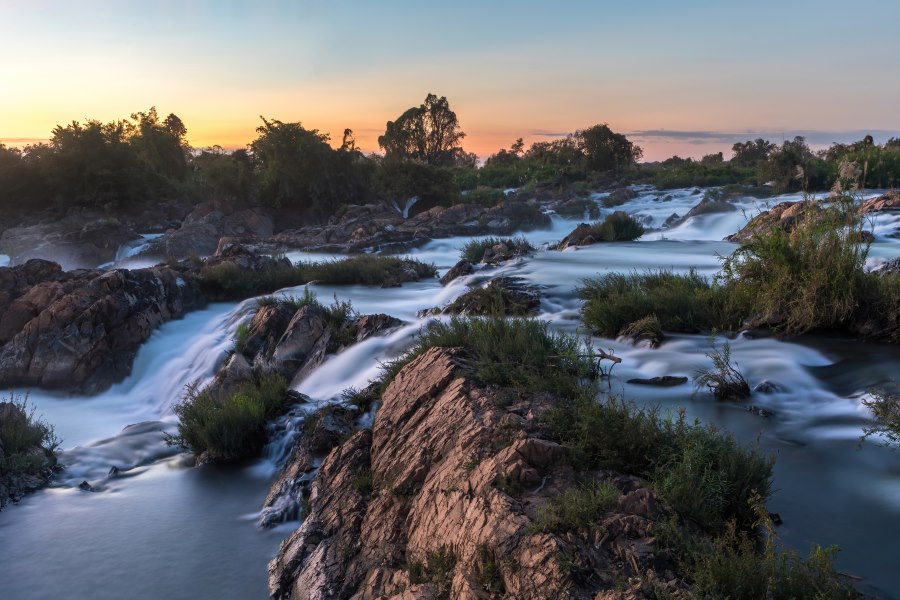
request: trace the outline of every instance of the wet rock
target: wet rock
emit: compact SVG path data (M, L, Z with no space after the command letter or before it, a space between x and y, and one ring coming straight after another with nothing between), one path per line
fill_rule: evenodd
M741 243L749 242L755 235L759 235L777 227L789 232L793 230L802 218L813 218L822 211L818 205L810 201L800 201L792 202L780 202L769 210L762 212L754 217L738 232L725 238L729 241Z
M602 201L603 205L607 207L612 207L621 205L630 200L637 198L638 194L633 190L629 188L619 188L614 190L606 197Z
M192 257L212 255L218 249L220 239L224 237L267 238L273 236L274 226L271 216L261 208L237 209L225 203L207 202L197 205L178 228L167 232L159 238L152 240L141 255L166 259L178 260Z
M91 492L95 492L96 491L94 487L88 482L86 480L81 482L78 486L79 489L83 491Z
M747 411L759 416L766 418L768 418L774 415L774 413L766 409L751 405L747 407Z
M364 315L357 320L355 324L356 330L356 341L357 343L374 336L383 334L398 328L405 323L401 320L386 314L380 313L381 314Z
M873 273L877 273L881 275L895 275L900 274L900 258L894 258L896 259L889 260L879 265L872 270Z
M10 265L14 266L36 258L58 262L64 269L94 268L101 264L114 260L119 246L138 237L129 226L117 218L95 213L76 214L34 225L6 229L0 236L0 254L10 255Z
M553 207L556 213L563 217L574 219L597 219L600 215L600 210L596 202L588 199L575 198L558 203Z
M470 274L474 271L474 266L468 260L462 259L451 268L440 280L441 286L445 285L459 277Z
M447 314L523 316L536 313L540 305L540 295L536 287L525 284L523 279L515 277L498 277L490 281L486 287L472 289L459 297L443 309L434 309L428 312L432 314L442 313Z
M860 207L860 213L864 215L873 212L896 212L900 211L900 191L892 190L880 196L863 201Z
M133 358L139 347L160 323L180 317L204 303L194 278L188 274L163 265L137 270L118 269L110 271L80 270L64 272L45 263L30 261L24 265L0 270L0 308L4 308L0 321L0 387L33 386L55 389L79 389L97 391L126 376L130 370Z
M591 226L582 222L563 239L558 245L558 249L561 250L571 246L584 246L596 243Z
M637 378L629 379L626 383L661 387L672 387L684 384L688 382L688 378L681 376L673 376L667 375L665 376L659 376L651 378Z
M767 380L764 380L756 385L753 389L754 392L762 394L772 394L781 391L779 386Z

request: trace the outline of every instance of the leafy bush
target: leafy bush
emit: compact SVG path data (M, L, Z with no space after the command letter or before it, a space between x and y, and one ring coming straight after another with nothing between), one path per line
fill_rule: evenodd
M461 201L468 204L475 204L490 207L492 207L505 200L506 196L502 189L493 188L491 187L480 186L460 196Z
M770 494L771 460L741 447L732 436L719 432L713 427L687 423L682 411L677 418L661 418L658 408L641 410L614 397L601 404L590 396L580 396L562 403L550 410L545 417L551 437L565 448L575 466L582 470L608 468L645 477L655 484L659 492L679 514L689 517L707 529L715 529L730 519L735 519L741 527L751 527L754 518L747 501L757 492L763 500Z
M460 257L473 263L478 263L483 259L485 251L499 245L505 245L513 255L523 255L535 250L524 236L519 236L512 238L491 237L472 239L462 247Z
M800 222L789 232L777 226L757 234L724 261L721 277L728 289L728 293L735 301L748 307L755 324L771 326L788 335L797 335L816 328L838 326L848 320L857 309L859 282L864 270L868 246L860 243L862 226L852 199L844 196L832 206L819 211L804 211Z
M62 441L55 435L53 426L35 415L37 408L28 404L27 397L19 397L10 392L8 399L0 403L0 448L4 452L0 456L0 473L36 473L56 464L55 452Z
M415 345L397 360L385 365L383 375L383 385L387 385L403 367L432 347L464 348L470 358L463 370L469 375L486 384L512 388L521 392L549 391L566 397L581 393L580 377L590 373L592 364L579 340L571 336L552 332L546 322L535 319L505 319L501 317L467 318L454 317L448 321L432 323L422 331Z
M595 278L583 280L577 292L585 302L582 311L582 321L596 333L608 337L614 337L628 325L649 315L656 315L660 327L665 330L692 333L719 328L727 329L727 325L738 321L730 315L727 299L720 286L713 284L693 270L683 276L664 270L641 273L633 272L629 274L612 273Z
M604 221L591 224L591 235L598 241L604 242L625 241L630 241L638 238L643 235L645 231L643 226L632 217L624 212L616 211L606 217Z
M561 496L554 497L538 509L536 517L530 527L531 532L558 533L590 527L597 524L602 516L616 507L621 491L610 481L599 481L593 479L565 491Z
M167 444L181 446L198 455L205 453L210 460L219 461L235 460L257 454L266 442L265 426L267 421L281 414L288 406L287 383L280 375L266 375L253 382L245 383L230 391L215 393L208 388L202 390L195 384L190 384L180 402L173 408L180 421L177 435L167 437Z

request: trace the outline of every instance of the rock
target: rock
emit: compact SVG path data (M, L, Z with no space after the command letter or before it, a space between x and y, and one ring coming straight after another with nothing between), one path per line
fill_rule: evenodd
M485 562L493 564L498 587L510 598L590 598L627 578L657 577L674 567L671 557L653 552L653 519L669 519L645 483L636 478L617 508L604 516L594 530L561 534L533 533L530 528L538 509L577 483L562 447L541 437L541 415L554 401L538 394L511 405L499 402L490 390L457 375L458 350L431 348L400 370L384 392L371 430L361 430L330 451L309 490L310 512L301 525L283 544L269 567L269 591L273 597L295 600L334 597L374 600L378 598L486 598L481 576ZM673 579L672 590L681 593L687 589L683 582ZM416 563L431 571L424 578L414 572ZM580 576L573 576L573 556Z
M216 252L222 237L238 237L246 240L269 238L274 234L274 226L271 216L261 208L243 209L236 209L224 203L206 202L198 205L187 216L179 228L166 232L162 237L152 240L140 255L145 256L178 260L193 257L209 256Z
M663 225L664 228L669 228L675 226L681 222L682 220L678 214L673 212L664 222Z
M766 409L751 405L747 407L747 411L762 417L768 418L774 415L774 413Z
M563 239L559 244L557 249L562 250L571 246L585 246L596 242L593 236L593 232L591 226L585 223L581 223L565 237Z
M688 382L688 378L681 376L673 376L668 375L664 376L659 376L645 379L641 378L628 379L627 383L632 384L644 385L660 387L672 387L684 384Z
M94 268L115 259L119 246L139 237L124 223L117 218L99 214L88 213L72 215L35 225L6 229L0 236L0 254L9 254L11 267L36 258L54 261L67 270L81 268Z
M754 236L768 231L775 227L779 227L785 231L791 232L799 222L802 217L806 218L811 214L813 219L821 210L818 205L810 201L798 201L796 202L783 202L776 205L769 210L762 212L754 217L738 232L725 238L729 241L743 243L749 242Z
M780 391L780 387L773 383L767 380L764 380L756 385L753 389L753 391L758 393L765 394L770 394L775 393Z
M468 260L462 259L451 268L440 280L441 286L446 285L450 282L461 276L471 274L474 270L474 266Z
M0 387L35 386L52 389L78 389L97 391L126 376L139 347L160 323L183 316L187 312L202 305L203 301L194 278L188 274L163 265L137 270L120 269L110 271L80 270L65 272L44 262L30 261L24 265L0 270L0 349Z
M112 468L111 466L107 475L108 478L113 478L119 475L119 470L116 466L112 466Z
M447 314L523 316L536 313L540 305L540 295L536 287L524 284L524 279L513 277L498 277L491 280L485 288L478 288L472 289L459 297L443 309L434 309L428 312L432 314L442 313Z
M638 194L633 190L629 188L619 188L613 191L606 197L602 199L603 206L610 207L618 206L632 199L637 198Z
M900 211L900 191L892 190L880 196L863 201L860 207L860 212L864 215L873 212L895 212Z
M600 214L600 209L594 201L587 199L577 198L561 202L552 207L559 216L575 219L589 219L593 220L599 218Z
M78 486L79 489L83 491L91 492L95 492L96 491L94 487L92 487L90 483L85 480L81 482Z
M369 338L391 331L403 325L405 322L386 314L375 314L373 315L364 315L357 320L356 325L356 341L357 343Z
M892 275L900 274L900 258L894 258L883 263L872 269L872 273L877 273L881 275Z

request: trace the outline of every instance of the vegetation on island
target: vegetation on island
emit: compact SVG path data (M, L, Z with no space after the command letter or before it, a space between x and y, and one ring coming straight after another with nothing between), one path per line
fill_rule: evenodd
M401 358L385 366L380 384L382 390L405 365L435 346L459 349L459 372L491 387L496 398L512 402L526 394L550 394L553 400L542 418L545 436L560 444L581 482L539 506L529 531L535 533L593 534L606 514L615 510L620 493L609 481L609 473L625 473L646 479L672 513L670 520L654 524L657 550L671 550L679 573L699 596L746 598L857 598L859 593L832 566L836 549L813 546L807 559L779 543L764 505L771 492L772 458L739 444L731 435L686 418L683 411L667 415L658 408L641 408L614 395L598 398L598 387L589 378L593 366L588 348L575 336L553 332L547 323L535 319L455 318L426 327L415 345ZM512 496L523 492L511 482L501 478L494 484Z
M48 482L57 463L56 453L61 441L55 434L54 427L36 414L36 408L28 403L27 396L23 397L10 392L8 397L0 401L0 508L5 504L8 494L15 495L26 492Z

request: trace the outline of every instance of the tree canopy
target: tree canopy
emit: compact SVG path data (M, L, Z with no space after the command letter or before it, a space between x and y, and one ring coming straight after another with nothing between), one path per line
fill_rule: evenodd
M466 135L460 129L458 118L450 108L446 96L439 97L429 93L422 105L408 109L394 121L387 121L385 133L378 138L378 144L385 152L385 160L390 161L402 161L411 160L435 166L452 166L460 159L466 156L459 143Z

